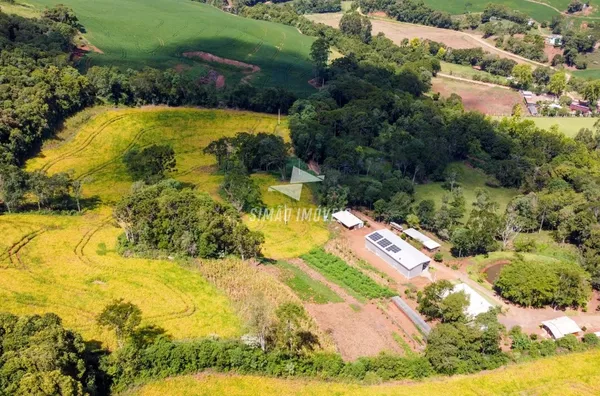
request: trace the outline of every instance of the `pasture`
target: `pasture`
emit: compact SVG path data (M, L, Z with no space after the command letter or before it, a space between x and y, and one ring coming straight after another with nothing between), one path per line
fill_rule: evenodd
M212 141L224 136L233 136L238 132L264 132L275 133L287 139L289 132L284 118L281 125L277 125L277 116L239 111L155 108L108 110L92 117L89 121L82 124L77 133L69 130L58 136L57 141L50 142L40 155L27 163L27 170L44 169L50 173L63 172L72 172L76 178L83 182L84 196L97 197L102 203L113 204L129 191L132 181L121 159L126 151L135 146L142 147L155 143L169 143L176 153L177 169L169 176L187 183L218 198L218 192L222 177L217 171L215 157L204 154L202 150ZM269 174L255 174L254 178L261 188L264 202L269 208L286 207L294 212L288 223L278 220L254 221L247 215L246 221L251 228L260 230L267 236L263 252L270 258L291 258L307 252L313 247L324 244L330 236L324 221L303 221L297 219L297 210L303 208L315 208L310 190L305 187L300 202L276 192L268 192L269 186L283 183L277 177ZM300 237L304 243L297 243Z
M595 130L594 124L599 120L593 117L532 117L526 119L533 121L539 127L548 130L554 125L558 126L558 130L567 136L574 138L581 128L587 128L593 131Z
M61 3L71 6L86 29L85 37L103 53L92 52L87 55L85 67L93 65L111 65L124 69L129 68L140 69L146 66L161 68L186 67L197 70L201 73L209 68L215 69L228 77L227 72L232 72L231 67L184 58L183 52L204 51L222 57L257 65L262 69L251 79L255 86L283 86L300 94L310 93L314 89L307 83L312 77L312 68L308 54L314 38L302 35L295 28L279 24L242 18L202 3L188 0L97 0L92 2L83 0L31 0L39 9Z
M101 341L114 346L113 332L104 331L96 325L95 318L105 306L114 299L124 298L140 307L146 324L154 324L162 327L175 338L190 338L217 334L224 337L235 336L241 334L241 324L227 298L206 281L198 272L185 269L176 261L124 258L115 251L117 236L123 231L112 222L110 209L105 207L81 216L48 216L33 214L4 214L0 220L0 232L3 236L0 245L0 295L2 310L17 314L35 314L53 312L62 318L66 326L82 333L85 339Z
M146 396L160 396L170 393L192 396L223 394L234 396L241 395L267 396L272 395L321 395L325 394L364 395L428 396L434 394L442 394L448 396L533 394L538 395L597 395L600 391L600 352L593 351L543 359L489 372L483 372L475 375L434 378L418 382L366 386L356 384L312 381L308 380L290 380L250 376L223 375L210 373L192 376L183 376L154 382L131 390L127 395Z
M473 204L476 200L475 189L481 188L489 192L492 199L499 204L499 212L503 212L509 203L518 193L517 189L499 188L495 188L484 185L489 178L481 170L468 167L464 164L460 163L456 163L453 168L457 171L457 179L460 186L462 187L466 202L466 209L465 220L467 219ZM416 185L415 190L415 198L416 202L426 199L433 199L438 210L442 203L442 199L445 194L449 194L449 191L443 188L441 182L431 182L431 183Z
M481 12L490 2L486 0L456 0L452 1L436 0L424 0L424 3L436 10L446 11L454 15L464 14L470 12ZM556 10L545 5L532 2L525 0L501 0L496 2L498 4L503 4L511 9L521 11L538 21L550 21L552 17L559 14ZM565 3L565 0L540 0L539 3L546 2ZM567 10L568 0L563 8L557 7L562 11Z

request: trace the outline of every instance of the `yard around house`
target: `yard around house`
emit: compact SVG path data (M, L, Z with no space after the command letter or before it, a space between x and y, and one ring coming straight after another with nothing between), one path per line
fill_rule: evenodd
M91 52L84 58L83 68L95 65L140 69L146 66L158 68L190 68L200 75L214 68L222 74L240 77L234 68L216 63L184 58L182 53L194 51L204 51L218 56L259 66L262 70L252 77L252 83L257 86L282 86L304 96L315 91L307 82L312 78L312 65L309 59L309 51L314 38L300 34L296 28L279 24L242 18L203 3L187 0L96 0L92 1L78 0L31 0L38 9L62 3L72 8L85 28L84 37L103 53Z

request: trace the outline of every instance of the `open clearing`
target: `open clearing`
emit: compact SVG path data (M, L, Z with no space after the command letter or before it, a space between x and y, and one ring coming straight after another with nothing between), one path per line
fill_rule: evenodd
M469 111L478 111L484 114L489 115L507 116L511 115L512 107L518 103L522 103L522 99L520 95L517 91L510 90L499 87L473 83L465 81L459 81L443 77L441 78L433 78L431 92L439 92L443 97L447 97L454 93L461 97L465 109Z
M598 118L592 117L532 117L527 119L535 122L538 127L549 130L552 125L557 125L559 131L570 137L575 137L581 128L587 128L593 131L595 130L594 124L598 121Z
M49 216L30 214L4 214L0 221L0 233L4 236L0 242L0 295L2 310L17 314L37 314L53 312L62 318L66 326L82 333L85 339L95 339L114 346L113 333L101 330L95 323L95 317L112 299L125 298L139 306L147 323L161 326L175 338L191 338L217 334L224 337L240 335L242 325L235 315L228 299L207 282L199 273L182 268L178 263L171 261L124 258L115 252L117 237L122 231L111 222L111 210L104 208L79 216Z
M435 394L454 396L513 394L526 395L596 395L600 393L600 351L585 352L545 359L469 376L455 376L451 378L436 378L418 382L369 386L347 383L340 383L298 380L287 380L261 377L214 374L204 374L172 378L152 383L133 390L127 394L142 396L160 396L170 393L191 396L223 394L231 396L244 395L255 395L259 396L280 395L394 395L427 396Z
M480 36L470 33L461 32L457 31L401 22L375 17L370 19L372 24L372 29L373 35L377 34L381 32L395 43L400 45L403 39L410 39L415 38L426 39L443 43L452 48L462 49L467 48L482 47L484 51L506 58L512 59L519 63L527 63L532 64L532 62L494 47L494 45L487 42ZM312 14L307 16L310 20L338 28L343 13L329 13L325 14Z
M223 176L216 172L216 159L202 151L211 141L226 136L233 136L238 132L266 132L278 134L287 140L289 132L284 118L281 125L277 125L277 116L248 112L237 111L160 108L139 109L111 110L100 113L82 126L76 135L69 137L61 144L49 144L52 148L44 149L40 155L27 163L27 170L44 169L51 173L72 171L75 177L84 182L84 196L97 197L104 203L115 203L129 191L132 181L123 164L122 157L126 151L135 146L142 147L155 143L171 144L176 154L177 170L169 176L188 183L218 199L218 190ZM266 256L277 259L295 257L306 252L315 246L322 245L328 238L329 234L325 223L321 221L297 221L297 208L308 207L313 209L311 190L305 187L300 201L295 201L279 193L267 191L269 186L281 183L276 176L268 174L254 174L254 179L260 184L264 201L270 208L281 206L294 211L288 224L281 221L253 221L247 217L247 222L251 228L260 230L267 236L263 251Z
M188 0L97 0L93 1L79 0L31 0L35 5L41 8L59 3L72 7L86 30L85 37L105 54L89 53L87 65L112 65L123 69L130 68L140 69L146 66L161 68L172 68L181 63L197 69L207 70L206 66L196 60L183 58L183 52L203 51L222 57L257 65L263 70L254 77L252 83L259 86L265 85L284 86L302 95L314 91L307 82L312 77L312 68L308 54L314 38L302 35L293 27L267 22L241 18L208 5ZM218 72L230 78L222 68Z
M515 189L486 187L485 183L488 178L481 170L470 168L463 164L459 164L455 169L458 169L458 175L457 179L463 190L466 202L467 212L465 216L467 217L476 199L475 191L478 187L488 191L490 195L500 206L499 211L503 212L508 204L519 192ZM441 205L443 196L450 193L442 187L442 183L438 182L431 182L431 183L416 185L415 190L415 198L417 202L426 199L433 199L438 210Z

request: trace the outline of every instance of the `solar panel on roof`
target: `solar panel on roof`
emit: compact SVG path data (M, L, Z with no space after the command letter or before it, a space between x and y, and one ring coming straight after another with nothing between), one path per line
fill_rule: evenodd
M386 248L388 246L392 244L390 241L384 238L376 243L382 247L382 248Z
M377 241L382 238L381 234L380 234L376 232L372 234L368 237L372 240L375 241Z
M397 253L401 251L401 250L398 246L394 245L392 245L388 247L387 250L393 252L393 253Z

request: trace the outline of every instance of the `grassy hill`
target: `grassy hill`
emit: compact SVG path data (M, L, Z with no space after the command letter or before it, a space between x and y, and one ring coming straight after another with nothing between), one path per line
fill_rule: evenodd
M187 183L217 198L222 176L216 172L216 159L201 152L211 141L224 136L232 136L241 131L275 133L287 139L289 132L284 118L282 125L277 125L277 116L249 112L216 110L202 110L178 108L117 109L101 112L82 125L77 132L66 132L58 138L60 143L49 144L40 155L27 163L27 170L44 169L51 173L71 171L76 178L83 181L85 197L96 197L104 204L116 203L129 189L132 182L121 159L125 152L134 146L142 147L155 143L167 143L172 145L176 154L177 170L170 176ZM264 202L271 208L284 207L292 209L293 215L287 224L277 221L254 221L248 216L246 220L250 227L262 231L267 236L264 251L266 255L273 258L291 258L307 252L313 247L324 244L329 234L323 222L296 221L296 209L303 207L314 207L310 190L305 188L299 203L279 193L267 191L269 186L283 183L277 177L269 174L257 174L253 176L261 187ZM304 241L298 244L299 237Z
M284 86L299 93L309 93L313 88L306 82L311 78L312 67L307 57L314 38L302 35L294 28L278 24L242 18L201 3L188 0L35 0L31 2L40 8L62 3L73 8L86 30L85 37L104 53L90 53L88 65L113 65L122 68L140 68L147 66L162 68L179 67L196 69L192 71L200 74L209 67L216 69L227 77L240 77L238 69L212 63L208 65L184 58L181 53L192 51L204 51L223 57L258 65L263 70L253 77L253 84Z
M600 352L593 351L585 353L575 354L546 359L470 376L457 376L450 378L436 378L417 383L387 384L372 386L313 381L289 380L260 377L210 374L172 378L153 383L135 389L125 394L141 396L161 396L167 394L174 394L192 396L224 394L232 396L243 395L267 396L272 395L375 395L416 396L443 395L447 396L528 395L596 395L600 393Z

